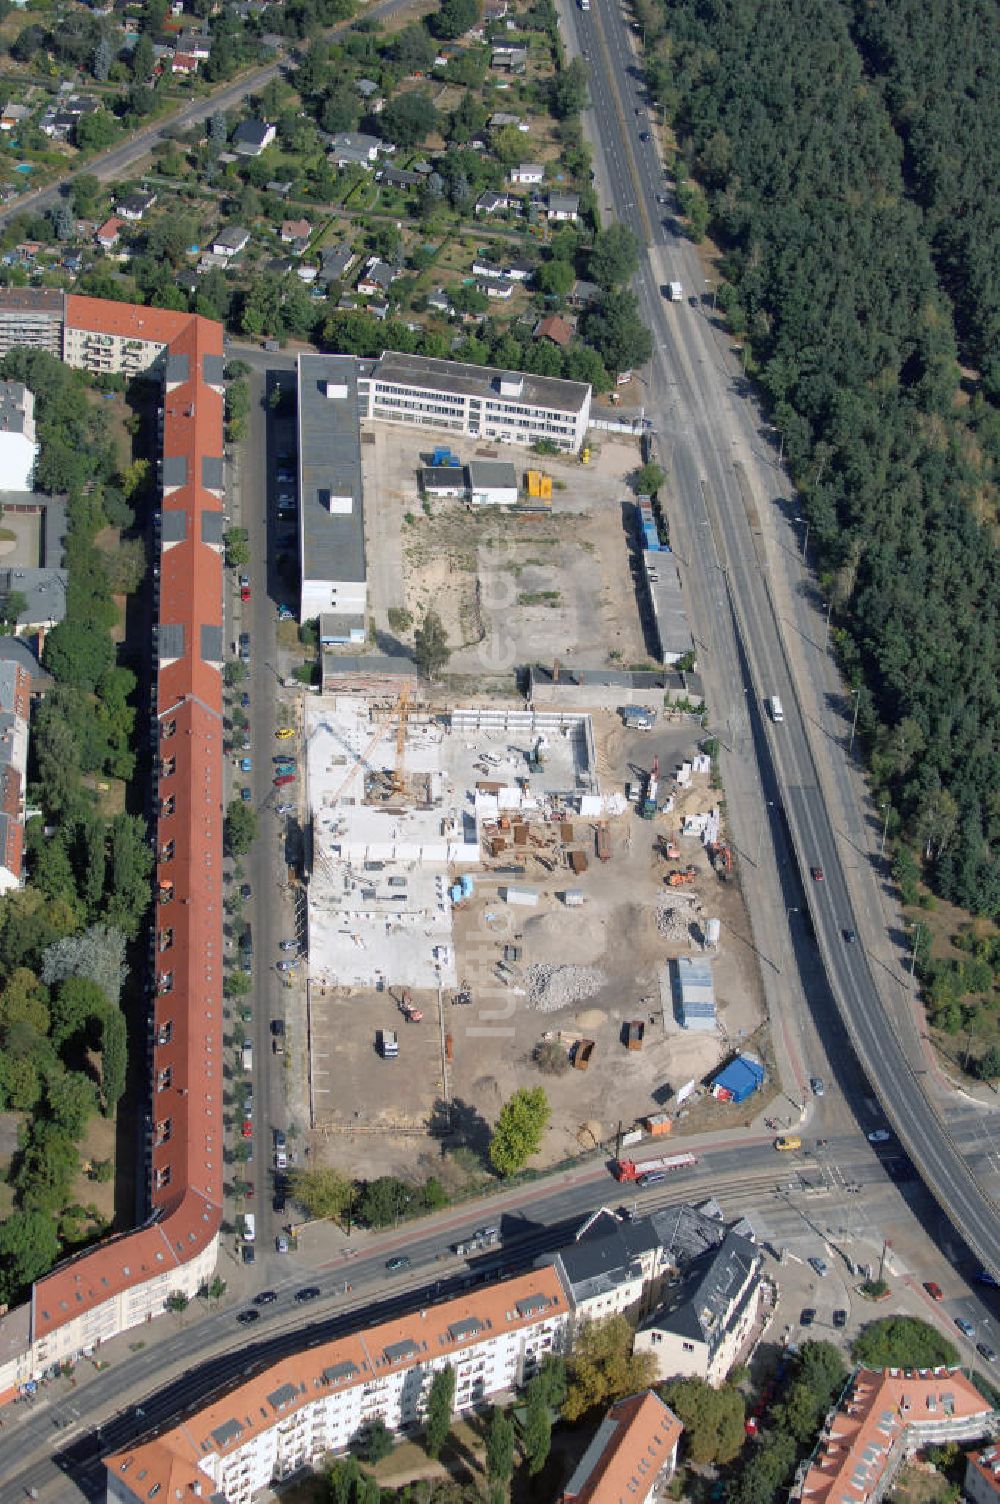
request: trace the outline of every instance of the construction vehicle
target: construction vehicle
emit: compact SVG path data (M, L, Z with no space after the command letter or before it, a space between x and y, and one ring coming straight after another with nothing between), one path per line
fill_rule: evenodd
M675 1171L696 1167L698 1160L691 1152L667 1156L662 1156L637 1162L629 1159L619 1159L614 1162L613 1173L620 1182L635 1182L643 1186L656 1183Z
M606 862L612 858L612 848L610 831L606 823L599 823L596 828L596 853L600 861Z
M409 1022L418 1023L423 1020L423 1012L413 1004L409 989L404 989L399 999L399 1008L405 1019Z
M579 1039L573 1047L572 1054L572 1063L574 1068L578 1070L586 1070L589 1066L596 1047L596 1041L589 1039Z
M667 879L668 886L673 887L677 887L690 884L694 882L698 873L694 866L688 866L687 868L675 870L670 873Z
M642 1049L644 1040L645 1024L642 1020L630 1020L623 1026L624 1041L628 1050L633 1051L638 1051Z
M648 779L644 798L639 811L643 819L653 819L657 812L657 799L659 780L659 766L658 757L654 756L653 763Z
M719 877L724 878L733 872L733 860L731 848L725 842L714 842L709 844L708 851Z
M533 747L527 755L528 768L532 771L540 771L544 769L545 763L545 752L548 745L548 739L543 735L539 735Z
M680 852L675 832L668 837L660 837L658 844L659 853L668 860L679 860L680 856Z

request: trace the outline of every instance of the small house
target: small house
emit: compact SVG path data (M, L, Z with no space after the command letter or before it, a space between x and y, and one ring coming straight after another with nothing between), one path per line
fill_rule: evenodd
M572 338L573 332L572 326L565 319L558 315L550 315L543 318L537 323L533 332L536 339L547 339L562 349L569 344Z
M510 170L510 180L512 184L522 186L534 186L540 184L544 181L545 170L542 164L531 162L525 162Z
M122 196L116 203L116 209L121 218L133 222L138 222L142 220L145 213L157 203L157 195L151 192L143 191L134 191Z
M241 254L246 248L250 240L250 232L240 226L227 226L216 235L211 248L213 254L218 257L228 259Z
M472 506L512 506L517 504L518 497L517 473L513 463L501 461L472 461L468 467L468 487Z
M267 147L274 142L276 135L276 126L253 118L244 121L236 128L232 140L233 150L240 156L255 158L260 156Z
M578 219L579 211L579 198L578 194L554 193L549 193L546 204L546 217L551 222L574 222Z
M394 267L381 260L376 255L369 259L356 285L358 292L364 296L377 297L385 294L399 275L399 271Z
M507 194L490 190L483 193L476 202L474 208L476 214L493 214L507 211L510 207L511 201Z
M107 219L97 230L95 236L96 243L105 251L113 249L118 243L124 226L120 218L113 216Z

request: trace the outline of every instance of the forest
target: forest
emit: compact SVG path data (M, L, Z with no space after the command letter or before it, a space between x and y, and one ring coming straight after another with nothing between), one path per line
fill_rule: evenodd
M724 258L719 301L770 407L811 528L823 590L832 598L842 667L860 694L860 722L876 796L891 799L895 830L938 893L973 912L1000 915L1000 578L997 545L997 469L1000 462L1000 217L995 190L1000 119L999 52L983 40L998 33L998 5L978 0L960 12L942 0L780 0L670 0L637 0L646 29L649 81L675 133L680 198L695 236L709 226Z

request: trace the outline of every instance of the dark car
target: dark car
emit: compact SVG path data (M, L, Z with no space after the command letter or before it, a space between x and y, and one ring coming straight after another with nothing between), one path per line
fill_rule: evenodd
M633 1209L625 1205L620 1205L616 1210L616 1215L621 1222L630 1223L634 1220Z
M846 944L854 944L857 940L857 935L855 930L851 929L845 929L843 932L843 939Z
M250 900L252 896L252 888L250 883L242 883L240 890L240 895L243 900Z
M815 865L810 868L812 880L819 882L824 881L825 877L823 867Z
M816 1312L815 1308L803 1308L800 1314L800 1324L803 1326L809 1326L813 1324L816 1316Z
M319 1297L321 1293L320 1288L313 1286L305 1287L296 1292L294 1299L299 1303L303 1303L311 1301Z
M238 1323L248 1325L253 1323L260 1319L260 1312L255 1309L248 1309L238 1313L236 1319Z
M650 133L646 131L641 132L639 137L640 141L644 143L648 143L651 139Z
M255 1250L253 1244L244 1244L242 1251L242 1257L244 1265L255 1265Z
M276 1018L271 1020L271 1032L274 1037L283 1037L285 1034L285 1025L284 1020Z
M250 696L248 692L242 692L240 699L240 704L243 709L248 709L250 706Z
M401 1272L411 1267L411 1259L407 1256L403 1255L392 1258L386 1261L386 1270L392 1273Z
M276 1189L272 1201L272 1205L273 1211L277 1214L283 1214L286 1209L286 1197L283 1189Z
M838 1329L843 1329L847 1323L847 1311L841 1308L834 1310L832 1318L833 1326Z
M277 1293L272 1290L266 1290L261 1292L254 1297L254 1304L257 1306L269 1305L277 1300Z
M986 1342L981 1341L977 1343L977 1351L984 1360L992 1364L996 1361L997 1355L996 1351Z

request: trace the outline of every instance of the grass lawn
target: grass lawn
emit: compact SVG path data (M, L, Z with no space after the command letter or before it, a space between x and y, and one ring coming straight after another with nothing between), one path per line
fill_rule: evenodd
M944 1476L925 1462L914 1459L905 1464L890 1496L891 1504L944 1504L944 1500L954 1498L950 1484Z

